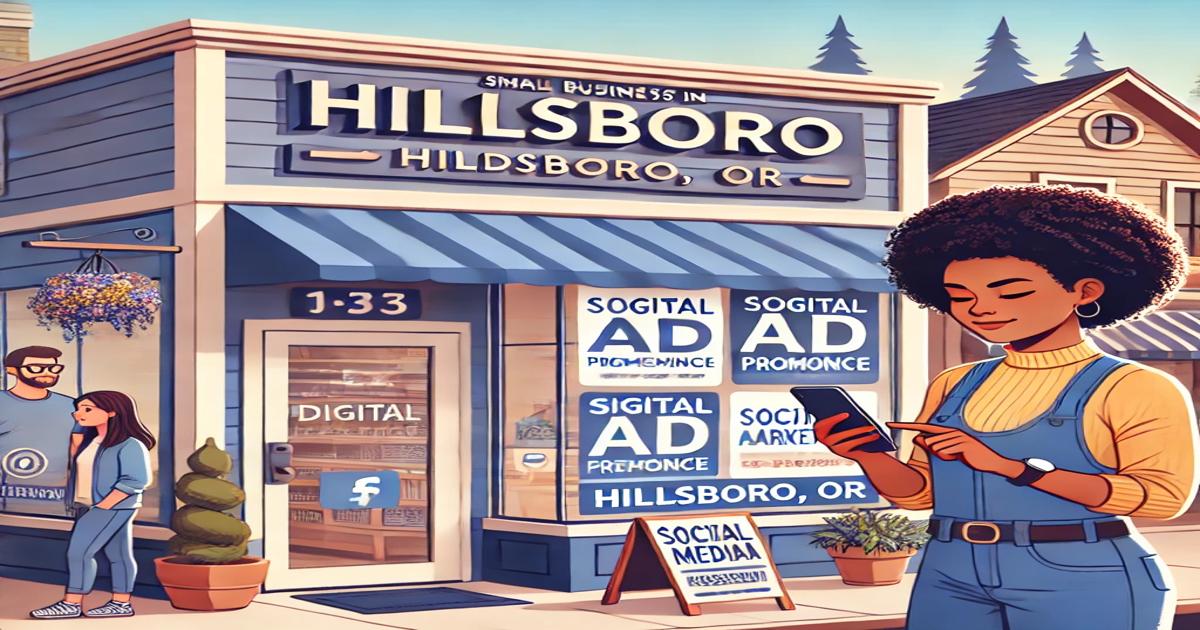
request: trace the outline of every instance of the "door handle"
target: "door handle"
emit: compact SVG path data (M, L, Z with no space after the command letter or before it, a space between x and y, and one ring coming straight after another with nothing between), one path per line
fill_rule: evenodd
M286 484L296 478L296 471L292 464L293 446L285 442L267 443L267 467L266 484Z

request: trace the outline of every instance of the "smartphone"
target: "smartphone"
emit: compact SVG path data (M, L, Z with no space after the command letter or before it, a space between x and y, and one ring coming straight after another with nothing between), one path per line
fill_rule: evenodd
M846 412L850 416L837 424L834 431L840 431L865 426L871 426L875 429L876 439L860 446L856 449L868 452L888 452L898 450L889 434L889 430L865 412L843 388L834 386L799 386L791 388L791 393L803 406L806 412L815 416L818 420Z

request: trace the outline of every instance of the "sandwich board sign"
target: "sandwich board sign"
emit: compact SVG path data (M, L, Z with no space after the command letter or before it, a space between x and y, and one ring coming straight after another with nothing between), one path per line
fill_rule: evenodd
M774 597L781 610L794 610L794 605L770 556L768 546L749 514L743 512L681 516L638 517L633 520L621 553L602 600L603 604L617 604L621 592L672 588L685 615L700 615L699 605L705 603Z

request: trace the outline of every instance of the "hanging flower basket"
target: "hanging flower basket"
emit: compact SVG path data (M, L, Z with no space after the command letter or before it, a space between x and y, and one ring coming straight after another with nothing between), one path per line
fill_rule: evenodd
M160 308L162 301L158 284L150 278L140 273L121 271L100 253L96 252L71 273L60 273L47 278L36 294L30 299L28 307L36 316L39 325L49 329L60 327L67 342L87 335L93 323L108 323L126 336L132 336L135 328L146 330L153 322L155 312Z

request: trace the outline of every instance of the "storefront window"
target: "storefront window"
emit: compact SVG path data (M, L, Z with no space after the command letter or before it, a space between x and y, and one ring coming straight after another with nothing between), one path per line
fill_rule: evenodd
M1190 255L1195 256L1200 252L1200 189L1181 189L1174 191L1174 221L1176 230L1180 235Z
M558 426L558 368L556 288L524 285L506 285L504 290L503 351L504 374L503 497L501 513L506 516L541 519L557 519L556 498Z
M631 516L725 509L765 512L829 511L816 502L816 486L830 480L856 479L861 474L855 464L831 454L810 435L813 418L802 411L787 390L793 385L839 385L846 389L860 406L882 422L892 418L889 296L872 293L756 292L730 290L608 289L572 286L564 288L565 329L566 435L565 511L567 520L624 520ZM873 504L877 497L863 495L835 500L836 505ZM768 489L772 496L757 505L747 502L750 489ZM581 329L591 340L606 339L603 349L592 340L586 348L577 343ZM711 502L699 498L702 485L720 494ZM581 303L598 312L608 303L607 314L580 313ZM675 311L670 317L646 316L652 309ZM647 358L657 363L628 367ZM799 491L811 486L805 503ZM683 306L683 298L690 298L692 308Z
M158 440L160 433L161 322L158 317L149 329L127 337L108 326L94 325L81 344L64 342L61 332L40 327L26 305L38 289L31 288L0 292L3 302L3 354L28 346L43 346L55 349L63 354L56 360L65 366L51 391L74 398L82 391L115 390L128 394L135 400L140 420ZM62 488L66 482L65 463L69 434L61 435L61 446L56 437L38 434L31 437L39 442L39 448L30 449L29 444L9 443L0 439L0 457L9 457L9 465L1 468L4 490L0 495L0 512L19 514L65 516L65 505L59 492L49 492L47 488ZM162 518L158 482L153 482L143 495L143 506L138 514L139 521L156 522ZM38 457L33 451L61 450L57 454L43 453L48 462L45 472L30 477L20 463ZM157 480L162 447L151 452L153 479ZM8 422L38 422L37 418L2 418ZM13 377L5 373L4 389L13 386ZM63 420L68 433L72 421ZM32 498L30 487L37 489Z

